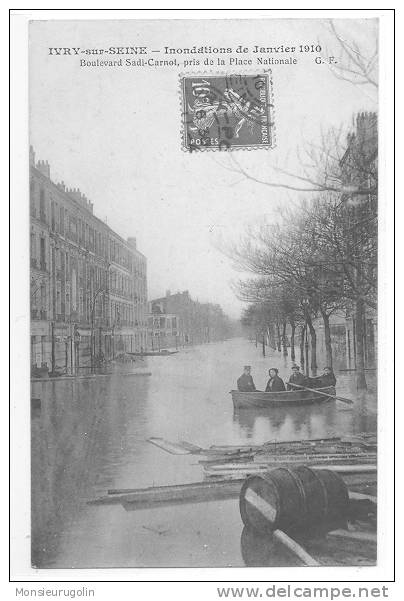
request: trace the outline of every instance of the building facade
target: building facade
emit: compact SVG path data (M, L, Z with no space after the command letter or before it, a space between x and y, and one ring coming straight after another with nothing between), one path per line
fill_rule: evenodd
M123 239L93 213L93 204L77 189L69 189L62 183L56 184L51 180L49 163L36 160L32 147L30 153L30 235L31 299L31 362L34 370L63 371L76 374L80 368L97 365L105 359L114 359L126 351L136 351L147 344L147 272L146 257L136 249L136 238Z
M160 350L166 348L178 348L179 345L183 346L184 340L181 331L178 327L179 323L179 319L177 315L163 312L159 303L151 302L149 304L148 327L148 339L151 350Z
M233 335L231 322L218 304L204 303L194 300L188 290L172 294L168 290L165 296L149 302L149 342L153 341L153 348L157 342L163 349L163 342L167 346L181 346L207 343L213 341L224 340Z
M346 207L347 239L350 243L349 256L353 266L349 273L356 294L352 294L352 301L347 308L346 331L346 353L348 367L355 367L359 365L374 368L377 360L377 317L378 219L378 120L376 112L364 112L357 115L353 132L349 135L347 149L341 161L341 168L345 185L353 187L353 192L345 194L343 198ZM355 188L364 188L370 192L363 194L355 193Z

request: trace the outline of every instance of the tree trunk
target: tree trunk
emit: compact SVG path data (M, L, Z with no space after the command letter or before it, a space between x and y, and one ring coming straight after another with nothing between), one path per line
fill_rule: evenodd
M357 389L365 390L367 387L365 373L364 338L364 329L363 325L365 312L364 303L362 299L357 299L355 309L355 318L356 358L356 371Z
M292 320L290 321L291 329L290 345L291 353L291 360L294 361L295 361L295 331L296 327L294 321Z
M314 327L310 316L307 317L307 322L310 333L311 351L311 360L310 365L313 377L315 376L317 371L317 364L316 355L317 345L316 332Z
M263 331L262 336L262 352L264 358L265 356L265 334Z
M281 351L281 340L280 327L278 321L276 324L277 346L277 349L280 353Z
M368 354L369 360L368 367L374 367L375 363L375 343L374 328L375 326L372 320L369 325L369 350Z
M275 350L276 350L275 332L273 323L271 323L269 327L269 343L272 349Z
M287 322L285 321L283 322L282 331L282 343L283 355L286 356L288 355L286 340L286 334Z
M324 325L325 346L326 356L326 365L332 368L333 364L332 350L331 337L330 325L329 316L325 311L321 311L322 316Z
M304 356L304 352L305 334L306 328L305 326L301 326L300 337L300 361L301 371L304 372L305 361Z

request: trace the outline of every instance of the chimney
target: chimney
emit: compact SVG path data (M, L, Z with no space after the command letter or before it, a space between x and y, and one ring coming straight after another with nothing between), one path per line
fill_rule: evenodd
M135 249L137 248L137 242L136 237L128 237L127 240L128 245Z
M32 145L30 145L29 152L29 160L30 166L34 166L35 168L35 153Z
M87 209L90 213L93 213L93 203L87 198L85 194L81 193L81 192L79 188L66 188L66 192L68 193L70 197L77 201L80 205Z
M46 177L50 179L50 166L48 162L49 161L39 160L36 166L39 171Z

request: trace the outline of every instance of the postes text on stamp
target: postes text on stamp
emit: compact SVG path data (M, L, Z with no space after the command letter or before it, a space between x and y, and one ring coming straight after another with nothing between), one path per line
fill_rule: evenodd
M224 150L262 148L272 148L274 144L274 133L271 73L258 75L202 75L181 77L181 84L183 115L183 149L190 152L200 150Z

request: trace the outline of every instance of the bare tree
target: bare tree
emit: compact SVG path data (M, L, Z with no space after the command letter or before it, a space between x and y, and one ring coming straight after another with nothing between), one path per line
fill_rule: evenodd
M370 52L365 48L360 46L356 39L350 38L337 30L337 28L333 20L329 20L326 26L327 30L332 34L333 38L337 43L339 51L338 60L330 64L329 66L334 76L341 80L346 81L354 85L369 85L377 89L378 87L377 75L378 61L378 39L376 33L371 41L371 45L374 50ZM326 49L326 54L330 54Z

